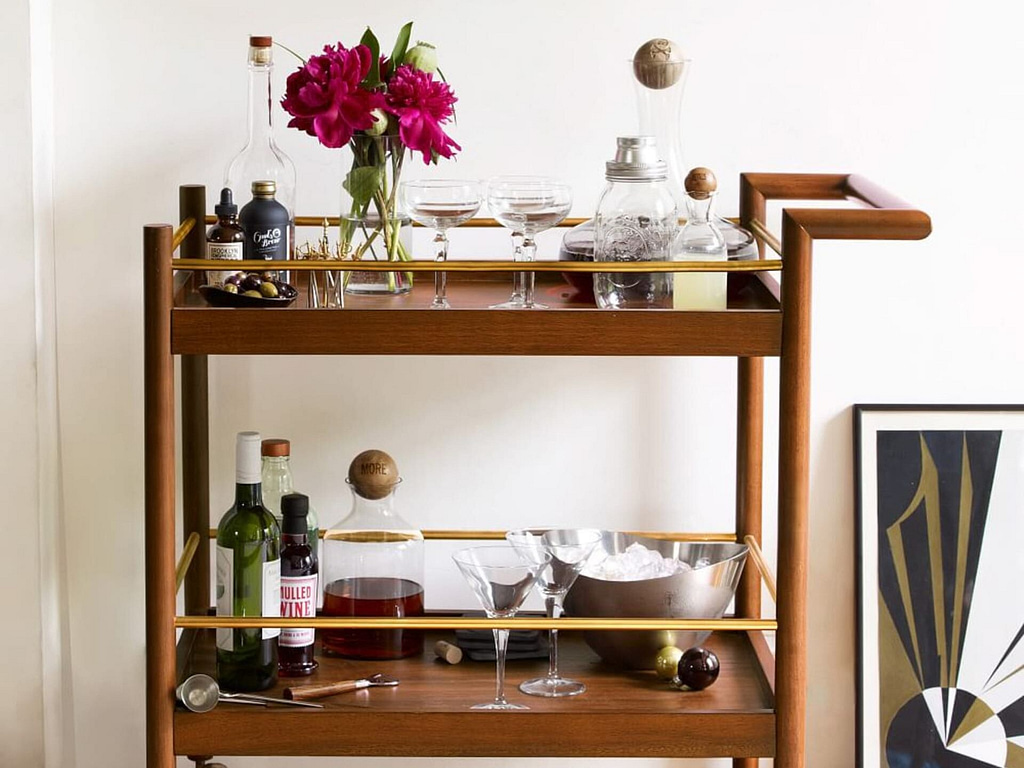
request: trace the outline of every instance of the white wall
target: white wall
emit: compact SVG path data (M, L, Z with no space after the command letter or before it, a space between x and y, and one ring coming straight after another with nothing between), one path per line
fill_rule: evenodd
M338 38L353 44L367 23L386 39L406 20L417 19L417 35L438 44L443 68L460 95L458 139L466 151L446 172L481 177L519 169L557 174L574 183L578 216L591 212L615 135L631 129L633 106L623 64L637 44L657 34L676 38L695 62L688 86L685 134L689 160L718 170L726 213L732 215L740 170L855 171L867 174L933 214L936 233L923 244L822 244L815 265L809 765L853 765L854 641L850 403L1020 401L1024 358L1016 342L1021 256L1015 217L997 218L1015 208L1023 122L1016 29L995 3L786 0L774 3L659 0L488 3L399 1L371 6L332 2L142 3L54 0L57 285L76 756L79 767L139 764L143 758L143 665L141 224L175 218L178 183L203 182L215 190L244 125L245 35L268 32L302 52ZM723 360L217 359L212 367L214 508L229 504L232 434L247 427L294 438L296 474L329 523L347 507L342 480L349 458L367 446L388 447L406 475L402 510L422 527L501 526L538 522L720 530L730 524L732 503L732 364ZM337 159L306 136L281 130L283 145L298 163L301 211L330 213L336 208ZM4 419L30 433L31 387L20 379L5 384ZM0 310L31 318L21 252L14 248L5 279L17 295ZM7 378L31 363L31 337L8 321L4 344L18 344ZM12 113L15 149L28 147L23 101ZM26 452L4 464L32 477L34 461ZM24 61L14 56L14 96L25 81ZM418 405L392 405L387 398L410 393ZM9 181L22 178L17 150ZM287 404L301 390L303 406ZM29 489L19 503L33 508Z
M5 658L5 693L0 699L0 765L42 765L43 756L43 720L39 541L40 523L38 486L36 390L35 246L33 227L33 173L31 149L31 93L28 2L19 0L0 5L0 71L4 71L5 86L0 93L0 145L23 149L5 155L3 183L0 187L0 220L4 235L3 275L4 299L0 303L0 394L0 463L5 490L1 518L6 535L6 552L0 560L0 582L4 585L1 611L5 617L0 635L0 657Z

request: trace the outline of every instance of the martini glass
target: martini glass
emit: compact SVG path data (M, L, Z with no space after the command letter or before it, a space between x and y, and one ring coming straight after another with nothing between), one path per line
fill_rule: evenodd
M550 558L548 563L540 568L537 577L538 587L543 594L548 618L556 619L561 617L563 599L601 539L601 532L591 529L521 529L507 532L506 539L528 562L537 562L546 554ZM562 678L558 673L557 630L551 629L549 637L549 669L546 676L525 681L519 687L522 692L531 695L547 697L564 697L578 695L587 690L583 682Z
M404 204L404 209L413 220L436 231L434 242L436 249L436 261L444 263L447 259L448 247L447 228L458 226L472 218L480 208L482 201L480 185L476 182L453 180L423 180L403 182L400 187L401 198ZM435 296L430 309L446 309L451 308L446 296L446 272L435 272Z
M457 551L452 557L484 608L486 615L490 618L508 618L514 616L530 592L535 582L538 571L550 561L550 556L543 552L539 558L523 557L511 546L498 545L473 547ZM496 696L493 702L472 706L473 710L525 710L530 708L523 705L508 703L504 693L505 662L509 630L495 628L494 633L497 662Z
M500 224L511 230L514 244L514 261L533 262L536 257L536 235L559 224L569 213L572 203L571 188L566 184L552 178L537 176L505 176L492 179L487 186L487 204L491 213ZM547 307L534 302L535 275L531 272L515 273L512 296L508 301L491 307L501 309L542 309Z

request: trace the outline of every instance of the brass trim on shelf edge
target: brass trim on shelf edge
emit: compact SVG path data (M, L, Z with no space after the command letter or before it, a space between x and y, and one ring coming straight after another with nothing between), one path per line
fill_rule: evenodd
M196 225L196 219L189 217L185 219L174 233L172 239L171 252L176 251L184 240ZM216 223L216 217L214 217L214 223Z
M322 227L326 219L327 226L340 226L340 216L295 216L295 227ZM502 226L493 218L473 218L459 226L461 227L484 228L496 228ZM567 217L555 227L560 228L568 228L576 226L591 219L584 217ZM218 221L216 215L208 214L205 217L205 224L214 224ZM739 217L725 217L734 224L740 224ZM413 226L423 226L414 222Z
M744 536L744 542L748 547L748 552L758 570L772 601L777 603L777 591L775 578L755 538L751 535Z
M261 271L271 268L284 268L295 271L431 272L522 272L637 273L724 272L762 272L783 270L783 260L716 261L572 262L547 261L519 262L508 260L473 260L438 262L431 260L397 261L309 260L297 259L284 262L257 260L232 261L231 267L238 270ZM188 259L173 259L173 268L203 271L224 270L224 260Z
M752 234L766 244L777 254L783 256L781 242L767 228L759 219L752 219L750 222L750 229Z
M656 539L685 542L737 542L737 535L732 532L663 532L641 531L623 531L630 535ZM500 530L469 530L430 529L421 531L426 540L504 540L506 531ZM209 538L216 538L217 529L209 528ZM325 529L320 528L319 533L319 538L323 539Z
M175 576L176 584L176 592L179 592L187 572L191 564L200 541L200 537L198 533L193 531L185 542L181 556L177 564Z
M184 616L175 616L175 628L222 628L253 629L257 628L372 629L436 630L447 629L610 630L743 631L755 630L772 631L777 630L777 621L772 619L731 618L709 619L637 618L601 618L561 617L553 620L542 616L527 616L511 618L463 617L459 616L417 617L329 617L307 618Z

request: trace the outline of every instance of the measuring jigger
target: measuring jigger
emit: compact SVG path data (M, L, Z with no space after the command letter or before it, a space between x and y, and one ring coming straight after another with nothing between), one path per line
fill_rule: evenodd
M194 674L181 683L176 690L176 696L186 708L193 712L204 713L212 710L221 701L228 703L260 706L266 707L270 704L276 704L323 709L323 705L274 698L242 693L229 693L220 691L217 680L205 674Z

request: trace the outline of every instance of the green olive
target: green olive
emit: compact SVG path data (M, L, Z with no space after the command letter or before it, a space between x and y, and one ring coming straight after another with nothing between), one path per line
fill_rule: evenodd
M262 294L257 290L247 290L241 295L258 298L263 298Z
M678 667L679 660L683 655L683 651L673 646L668 646L661 649L658 654L655 661L655 671L658 677L664 680L671 680L676 676Z
M274 283L270 281L265 281L259 286L259 291L262 296L266 298L278 298L279 292Z
M221 288L226 292L236 294L238 293L238 286L234 284L230 283L225 283Z

